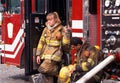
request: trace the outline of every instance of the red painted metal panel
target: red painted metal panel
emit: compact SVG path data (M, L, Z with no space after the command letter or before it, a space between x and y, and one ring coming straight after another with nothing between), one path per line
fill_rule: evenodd
M72 0L72 20L81 20L82 18L82 0Z
M32 12L35 12L35 0L32 0L31 5L32 3Z
M20 15L19 14L17 15L12 15L4 14L3 26L2 26L4 30L2 30L2 34L3 32L2 37L2 38L5 44L12 44L12 43L15 39L16 36L20 28ZM13 25L13 34L12 32L13 36L14 37L10 38L8 36L8 31L7 27L8 23L12 23Z
M72 32L77 32L82 33L83 31L83 29L72 29Z
M18 52L16 57L14 58L10 58L2 57L2 63L4 63L12 65L20 66L20 62L21 58L20 54L22 53L24 46L24 44L23 44L20 49L19 52ZM6 53L7 53L7 52L6 51Z
M101 0L97 0L97 45L101 46L100 45L101 38L100 34L101 36L100 24L101 26L100 19L101 21L100 15L100 11L101 13L100 8L101 10L100 3Z

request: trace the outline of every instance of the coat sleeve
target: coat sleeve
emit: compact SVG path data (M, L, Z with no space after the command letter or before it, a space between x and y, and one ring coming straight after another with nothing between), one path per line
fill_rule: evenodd
M87 61L80 62L82 63L77 65L76 66L76 71L80 72L84 72L82 71L86 72L90 70L92 67L93 69L94 63L94 61L90 58L88 58Z
M71 32L67 30L66 25L64 28L63 26L62 35L63 35L62 40L62 47L63 51L64 51L68 52L70 49L70 40Z
M62 41L63 45L67 45L70 44L70 38L71 32L67 30L67 29L66 25L64 28L63 26L62 34L63 36Z
M89 71L92 67L93 69L94 61L94 60L90 58L87 58L89 59L85 62L82 62L81 66L83 71Z
M38 47L37 45L36 55L39 55L40 56L42 52L42 50L45 44L45 40L46 32L46 27L43 31L41 36L39 40Z

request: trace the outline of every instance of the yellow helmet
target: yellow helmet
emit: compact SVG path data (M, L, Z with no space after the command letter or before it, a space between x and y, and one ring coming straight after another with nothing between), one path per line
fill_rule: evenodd
M100 47L97 45L94 46L94 47L99 50L100 50Z

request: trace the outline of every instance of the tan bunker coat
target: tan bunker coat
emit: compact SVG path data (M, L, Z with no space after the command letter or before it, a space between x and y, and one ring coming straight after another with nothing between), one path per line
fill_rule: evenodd
M68 45L69 45L70 41L70 37L69 34L70 36L69 32L67 32L65 31L65 27L62 26L61 23L57 23L54 27L53 29L50 29L47 27L44 29L38 44L36 55L38 55L42 58L40 59L49 59L55 61L59 61L57 62L61 61L61 58L63 54L62 51L62 47L64 47Z

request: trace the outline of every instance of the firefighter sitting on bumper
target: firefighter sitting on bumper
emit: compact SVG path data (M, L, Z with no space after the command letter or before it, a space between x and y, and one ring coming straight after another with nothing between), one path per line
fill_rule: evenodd
M37 57L37 63L41 65L39 66L38 70L39 72L47 76L45 77L48 79L48 83L53 83L53 76L57 75L58 73L58 64L61 60L61 58L63 54L62 48L69 45L70 41L70 34L67 30L66 27L62 26L61 22L57 13L56 12L50 13L46 16L47 21L46 23L46 27L44 29L38 44L36 53Z
M71 81L74 82L76 81L92 68L98 64L100 60L98 59L100 59L99 55L100 57L99 53L100 55L100 50L98 46L90 46L89 43L85 42L84 44L80 39L81 38L76 37L72 37L71 40L71 48L76 50L77 51L76 54L77 55L76 58L77 56L76 64L72 66L72 68L70 72L68 71L67 70L67 74L64 74L64 72L66 73L64 70L65 69L66 71L66 69L70 70L69 67L64 68L66 67L64 67L60 70L59 79L59 83L69 83L68 81L70 77L71 79ZM96 75L87 82L90 83L95 83L99 81L100 79L100 77L101 73L98 75Z

